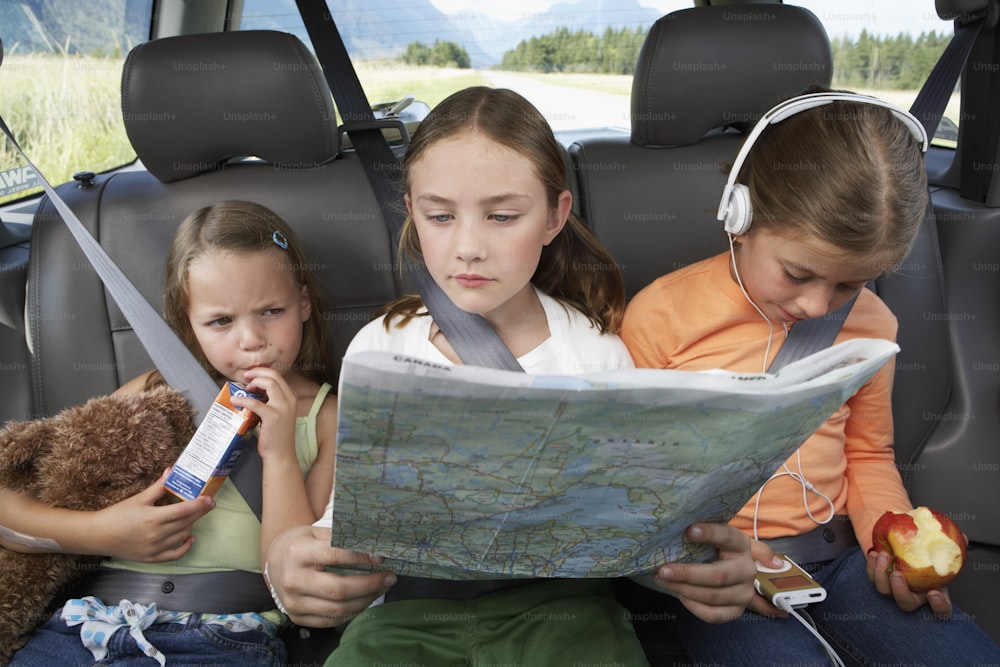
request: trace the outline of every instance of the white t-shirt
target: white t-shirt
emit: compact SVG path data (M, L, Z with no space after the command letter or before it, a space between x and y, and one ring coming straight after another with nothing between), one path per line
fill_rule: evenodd
M635 367L626 347L616 334L604 334L575 308L565 305L536 288L536 292L546 315L550 336L538 346L517 359L525 372L532 374L579 374ZM445 364L452 364L429 340L432 318L425 316L412 318L402 329L391 325L388 332L384 325L384 317L374 320L361 329L348 346L345 357L359 352L372 350L387 351ZM318 527L330 528L332 524L332 502L327 505L323 517L313 524Z

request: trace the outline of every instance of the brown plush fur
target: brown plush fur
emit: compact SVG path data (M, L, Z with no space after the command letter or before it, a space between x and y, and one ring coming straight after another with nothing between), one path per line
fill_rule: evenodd
M46 419L7 423L0 433L0 487L31 494L49 505L76 510L98 510L137 494L154 482L167 466L171 466L194 432L193 414L185 398L174 390L162 387L136 395L99 397ZM6 664L15 650L22 647L32 629L48 617L46 611L57 592L92 569L100 558L61 554L25 554L0 548L0 664Z

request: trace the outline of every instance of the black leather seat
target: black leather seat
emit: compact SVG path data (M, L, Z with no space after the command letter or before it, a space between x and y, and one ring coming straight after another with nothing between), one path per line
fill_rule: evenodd
M146 298L159 310L165 251L178 222L197 208L225 199L251 199L269 207L286 219L302 238L320 283L326 287L327 316L333 334L334 360L375 308L398 295L393 251L386 228L359 161L340 154L332 97L318 64L296 36L272 31L247 31L166 38L145 43L129 53L122 79L122 108L128 135L144 168L98 176L86 183L62 185L60 193ZM36 215L31 246L31 279L27 298L35 411L45 415L108 391L153 366L117 306L106 297L100 280L79 250L47 199Z
M756 121L772 105L814 83L830 83L832 54L825 31L814 15L799 7L775 5L732 7L718 6L680 10L664 16L651 27L639 55L631 92L631 135L581 139L567 147L576 172L581 212L624 270L628 297L661 275L725 249L723 227L715 218L728 166L738 150L743 136L738 129ZM773 28L775 37L769 40L760 28ZM733 20L734 13L745 19Z
M9 420L28 420L32 414L28 348L26 343L24 305L29 252L25 225L7 226L0 223L0 375L5 389L0 397L0 425Z

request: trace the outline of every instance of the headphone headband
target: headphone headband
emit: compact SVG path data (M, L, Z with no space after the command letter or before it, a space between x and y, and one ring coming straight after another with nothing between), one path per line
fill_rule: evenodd
M748 191L746 186L735 182L753 146L766 128L800 112L839 101L857 102L886 108L907 127L920 146L922 152L926 152L929 141L925 128L915 116L897 106L875 97L853 93L833 92L821 92L797 96L781 102L765 112L747 135L735 160L724 188L716 219L725 222L725 230L731 234L737 235L745 233L750 226L752 215Z

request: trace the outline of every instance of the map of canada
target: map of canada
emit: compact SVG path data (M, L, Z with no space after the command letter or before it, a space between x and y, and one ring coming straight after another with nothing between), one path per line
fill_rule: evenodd
M384 556L386 568L407 575L453 579L513 577L616 577L645 573L668 561L703 560L710 554L682 537L691 521L724 521L734 515L793 451L891 356L896 346L869 342L865 355L832 356L819 376L815 366L805 382L790 381L785 368L779 376L663 371L630 371L588 376L532 376L495 370L435 366L385 353L366 353L345 359L342 382L332 534L334 546Z

